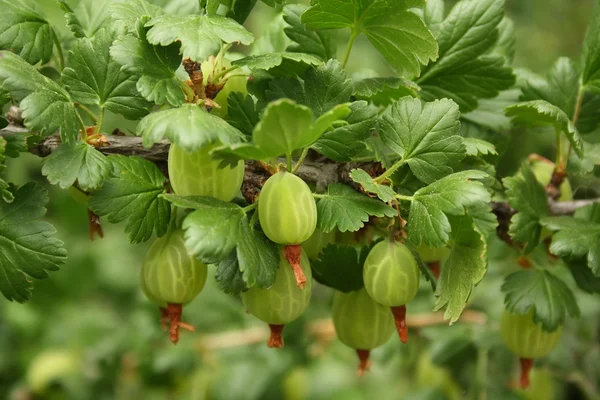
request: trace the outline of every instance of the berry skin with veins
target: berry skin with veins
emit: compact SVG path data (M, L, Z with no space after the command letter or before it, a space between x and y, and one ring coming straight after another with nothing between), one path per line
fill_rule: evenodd
M240 295L248 312L269 325L271 330L271 336L266 344L272 348L280 348L284 346L282 332L284 325L293 321L302 315L308 306L312 293L312 274L310 264L305 252L301 253L300 264L306 279L306 286L302 289L297 286L294 272L282 254L274 285L266 289L255 287Z
M397 329L402 342L406 343L408 339L408 330L406 324L406 305L416 296L419 287L420 273L417 263L409 248L402 244L394 241L384 240L373 247L366 258L363 271L363 277L366 291L379 304L389 307L393 313Z
M522 388L529 386L529 375L532 367L534 359L544 357L550 353L556 346L560 338L562 331L562 326L555 331L549 332L544 330L541 325L535 323L533 319L533 310L525 314L515 314L508 311L504 312L501 318L501 331L504 342L507 348L516 355L520 357L521 369L521 376L520 383Z
M332 310L333 323L339 340L348 346L355 349L359 358L358 374L362 376L369 368L369 357L370 351L386 343L394 333L394 320L388 308L374 301L363 288L359 290L346 293L336 291L334 295Z
M178 343L180 327L189 330L195 330L189 325L181 322L182 306L192 301L200 293L204 286L207 278L207 267L186 251L183 230L177 229L169 232L164 236L154 241L145 257L141 273L141 287L148 298L161 307L161 312L170 320L169 337L174 344Z
M174 192L180 196L209 196L220 200L229 202L239 194L244 177L244 161L239 161L233 169L229 166L219 169L220 161L212 159L210 153L216 145L208 145L196 151L191 152L176 144L172 144L169 151L168 161L169 179Z
M311 191L307 184L300 178L286 171L282 171L273 175L267 180L262 189L258 201L258 212L260 224L266 236L275 243L284 245L283 254L294 272L298 287L303 288L307 281L300 264L301 244L310 238L316 229L317 217L316 204Z

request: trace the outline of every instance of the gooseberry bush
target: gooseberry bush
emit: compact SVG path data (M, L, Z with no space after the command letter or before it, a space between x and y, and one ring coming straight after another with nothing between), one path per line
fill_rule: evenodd
M529 386L532 364L559 346L563 325L578 324L580 295L600 293L600 139L600 5L596 8L578 59L559 58L545 77L512 67L516 36L513 22L505 15L504 0L460 0L451 7L442 0L312 0L309 5L263 0L278 16L258 35L243 26L258 0L204 0L187 2L182 9L162 7L147 0L105 1L91 14L65 0L57 0L52 7L63 15L70 34L61 36L33 2L0 0L0 97L5 113L0 141L0 173L7 160L27 151L45 158L41 172L51 184L69 191L89 208L90 238L103 237L102 223L120 223L132 244L153 241L144 260L134 267L140 268L140 288L158 310L157 314L174 344L195 327L185 321L183 306L202 294L210 265L217 269L214 278L222 292L242 298L239 306L270 326L269 347L284 347L285 326L300 317L309 306L313 289L329 287L332 294L331 318L339 340L358 353L360 374L368 371L370 351L398 338L409 347L411 301L426 288L434 310L450 324L460 321L472 295L489 274L502 274L503 317L487 321L489 332L497 332L522 366L521 387ZM0 178L0 291L8 301L27 302L37 281L57 272L68 257L56 228L44 220L49 192L38 182L18 186ZM508 146L509 134L547 136L550 144L537 153L521 154ZM423 376L440 376L446 397L460 399L461 388L423 353ZM349 60L362 58L354 44L360 42L379 54L379 71L349 68ZM487 271L491 247L499 248L512 265L504 271ZM511 171L502 161L516 156L519 167ZM108 126L106 119L117 114L124 126Z

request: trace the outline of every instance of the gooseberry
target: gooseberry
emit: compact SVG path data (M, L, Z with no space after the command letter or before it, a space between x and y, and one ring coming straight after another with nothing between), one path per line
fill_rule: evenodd
M385 240L376 244L368 254L364 264L363 275L366 291L378 303L391 308L396 324L397 329L402 342L406 343L408 339L408 332L405 319L406 313L406 305L416 296L419 286L420 274L417 263L411 251L404 244L393 241Z
M300 259L300 266L306 279L306 286L302 289L297 286L295 276L286 258L282 255L274 284L268 288L254 287L241 295L242 300L248 312L269 325L271 332L267 345L272 348L281 348L284 344L282 336L284 325L297 319L305 310L309 304L312 293L312 274L310 264L306 253L302 251Z
M176 144L172 144L169 151L168 166L170 182L175 194L182 196L210 196L225 201L231 201L239 193L244 177L244 162L240 160L235 167L226 166L220 169L220 161L211 158L210 151L217 145L207 145L196 151L188 151Z
M207 276L207 267L187 252L184 242L184 235L182 229L176 229L169 232L164 236L154 241L145 257L141 273L141 287L148 298L160 306L166 305L168 317L170 321L169 337L175 345L179 339L179 327L192 331L195 329L187 324L181 322L182 306L192 301L203 289Z
M562 327L550 332L544 330L541 325L534 322L533 317L533 309L525 314L517 314L507 311L504 312L501 319L501 331L504 342L510 351L520 357L521 369L521 376L520 383L522 388L529 386L529 374L533 364L533 359L543 357L550 353L556 346L561 335Z
M301 243L310 238L316 229L317 215L316 204L310 189L304 181L295 175L285 171L281 171L275 174L268 179L262 188L258 202L259 221L266 236L274 242L284 245L283 254L293 269L298 287L303 287L306 280L300 266Z
M358 371L361 376L368 370L370 351L386 343L392 335L394 330L394 320L387 307L383 306L372 299L364 288L347 293L336 291L333 299L332 314L335 330L340 341L350 347L355 349L359 358L359 366Z

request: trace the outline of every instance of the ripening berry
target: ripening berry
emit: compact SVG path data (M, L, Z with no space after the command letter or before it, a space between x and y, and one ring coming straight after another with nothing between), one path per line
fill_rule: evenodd
M175 194L182 196L208 196L229 202L238 195L244 176L244 162L240 160L234 168L227 166L219 168L221 162L211 158L210 151L216 146L206 146L196 151L190 152L177 145L172 144L169 151L168 166L170 182Z
M161 238L157 239L151 246L145 258L141 273L141 287L148 298L160 306L166 305L168 316L170 320L170 338L175 344L178 340L178 327L192 330L194 329L180 321L182 305L190 302L200 293L204 286L207 276L207 267L187 252L184 243L183 231L178 229L171 231Z
M508 311L504 312L501 319L501 331L504 342L510 351L520 357L521 363L521 387L526 388L529 384L529 373L533 364L533 359L544 357L550 353L556 346L561 336L562 326L552 332L544 331L541 325L535 323L533 319L533 310L526 314L515 314Z
M259 219L262 228L267 237L276 243L286 245L298 245L310 238L316 227L317 217L316 204L311 191L307 184L300 178L286 171L281 171L270 177L266 182L261 191L258 202Z
M371 297L380 304L390 307L394 316L398 332L403 343L407 342L408 334L405 318L406 306L416 295L419 287L420 273L415 259L410 250L403 244L393 241L384 240L373 247L366 258L363 271L363 276L365 288Z
M316 205L311 191L307 184L300 178L286 171L282 171L275 174L268 179L262 189L258 201L259 221L266 236L274 242L284 245L283 254L294 272L296 279L296 283L300 288L304 287L306 280L300 265L300 255L302 251L301 243L310 238L316 229L317 215Z
M359 290L346 293L336 291L334 295L332 310L333 323L339 340L350 347L356 349L360 362L358 371L361 375L368 369L369 363L368 359L371 350L384 344L389 340L394 331L394 320L388 308L374 301L363 288Z
M283 347L284 343L281 335L284 325L293 321L303 314L309 303L312 293L312 274L310 264L305 252L301 253L300 264L306 279L306 285L303 289L296 286L296 279L292 269L282 254L274 285L266 289L254 287L241 295L244 304L248 312L269 325L271 330L271 336L267 343L269 347L276 348Z
M334 242L336 235L336 231L333 231L326 233L321 230L316 228L312 236L302 244L303 249L305 250L310 260L318 259L320 254L327 245Z

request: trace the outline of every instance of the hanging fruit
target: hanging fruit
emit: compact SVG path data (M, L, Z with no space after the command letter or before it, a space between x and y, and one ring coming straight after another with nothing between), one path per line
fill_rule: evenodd
M388 342L394 331L394 320L387 307L375 302L364 289L347 293L336 291L333 299L332 314L335 330L340 341L350 347L355 349L359 359L358 372L361 376L369 369L369 363L370 351Z
M183 230L177 229L169 232L164 236L154 241L145 257L141 273L141 288L150 300L162 307L166 306L166 313L170 323L169 337L175 345L179 339L179 328L195 331L193 327L181 321L182 306L192 301L201 291L205 284L207 276L207 267L188 253L185 247Z
M300 178L286 171L281 171L270 177L266 182L261 191L258 202L258 208L260 224L266 236L274 242L283 245L283 254L294 272L296 283L301 289L307 281L300 262L302 250L301 244L310 238L316 229L317 215L316 205L311 191L307 184Z
M248 312L269 325L271 332L267 345L272 348L280 348L284 346L282 332L285 325L293 321L303 314L309 303L312 293L312 274L310 264L305 252L302 252L300 259L300 266L306 279L306 284L303 289L297 286L295 275L286 258L282 255L274 284L270 287L265 289L257 287L252 288L246 292L241 294L242 300Z
M366 290L372 298L380 304L391 308L399 335L402 342L406 343L408 339L408 330L406 324L406 306L416 295L419 287L420 273L415 259L410 250L403 244L394 241L384 240L375 245L369 253L364 264L363 275Z

